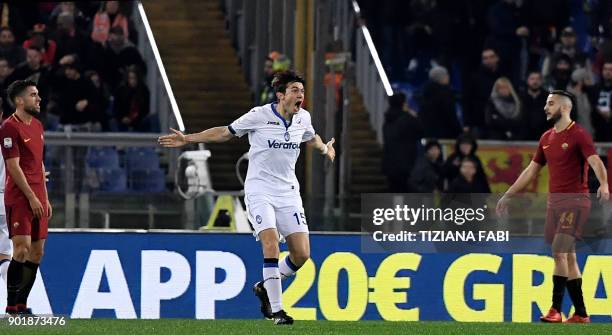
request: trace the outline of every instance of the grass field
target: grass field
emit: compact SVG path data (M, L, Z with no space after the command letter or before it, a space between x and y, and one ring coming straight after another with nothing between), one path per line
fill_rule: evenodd
M425 334L429 335L440 334L444 335L493 334L497 335L516 334L551 334L574 335L599 334L603 335L612 334L612 324L597 324L579 325L555 324L479 323L437 322L395 322L373 321L345 322L319 321L299 321L292 326L274 326L271 321L257 320L205 320L179 319L149 320L129 320L97 319L93 320L68 320L67 326L35 327L8 327L5 319L1 321L0 334L95 334L162 334L167 335L178 334L182 335L197 334L263 334L267 335L286 334L297 334L301 335L312 334L347 334L351 335L368 334L412 334L416 335Z

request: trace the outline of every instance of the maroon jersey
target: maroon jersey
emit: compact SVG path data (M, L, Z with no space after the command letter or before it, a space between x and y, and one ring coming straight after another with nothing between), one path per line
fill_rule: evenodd
M568 127L560 132L556 132L554 127L547 131L541 136L536 154L533 161L541 165L549 164L549 193L588 193L587 176L588 178L588 167L587 158L596 154L596 151L591 136L579 125L572 121Z
M28 183L41 202L45 205L46 201L45 179L43 169L44 130L40 121L34 118L27 124L20 120L16 114L12 114L9 118L5 120L0 128L0 141L2 141L2 152L5 162L9 159L19 157L19 164L25 176ZM25 200L25 196L8 172L7 168L5 191L5 203L10 204Z

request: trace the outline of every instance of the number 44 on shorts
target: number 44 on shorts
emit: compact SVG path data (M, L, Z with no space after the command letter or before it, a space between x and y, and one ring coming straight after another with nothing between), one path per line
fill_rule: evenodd
M294 216L298 225L302 224L307 225L305 218L305 217L304 213L299 213L295 212L293 216Z

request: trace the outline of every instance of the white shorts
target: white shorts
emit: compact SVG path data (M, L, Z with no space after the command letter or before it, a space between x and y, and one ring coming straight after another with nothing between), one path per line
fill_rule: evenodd
M254 235L257 239L260 232L267 229L273 228L277 229L282 240L293 233L302 232L308 233L308 228L307 221L305 216L301 198L299 195L291 196L274 196L262 194L245 194L245 201L248 218L255 231Z
M9 234L5 215L0 215L0 254L2 254L8 256L12 256L12 243L10 239L9 238Z

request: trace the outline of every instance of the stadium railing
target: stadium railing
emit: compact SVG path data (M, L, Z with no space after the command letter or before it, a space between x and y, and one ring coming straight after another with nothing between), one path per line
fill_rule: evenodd
M151 114L157 114L162 132L166 130L170 127L174 127L182 131L186 130L185 129L181 114L169 81L150 26L143 6L140 1L134 1L133 19L138 36L139 43L137 47L146 63L148 71L146 79L150 92L150 98Z
M159 148L157 142L157 134L73 132L69 130L62 132L46 132L45 168L50 172L48 186L49 196L54 209L54 214L50 223L50 227L67 228L182 228L195 229L193 201L185 201L174 192L174 174L179 150Z
M360 18L360 9L356 0L352 0L353 12L359 25L355 35L355 63L356 83L359 90L363 97L365 106L370 116L370 122L376 132L378 141L381 145L383 141L382 126L383 128L384 114L388 107L388 97L394 93L370 34L369 30Z

